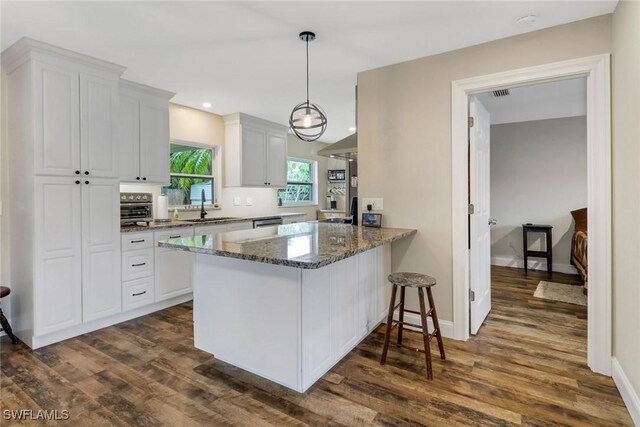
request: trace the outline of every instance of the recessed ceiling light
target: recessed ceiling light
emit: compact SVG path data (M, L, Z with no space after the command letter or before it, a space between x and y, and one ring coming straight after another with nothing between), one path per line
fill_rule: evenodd
M209 102L205 102L201 105L205 108L209 108L213 105Z
M533 24L536 21L537 17L535 14L528 14L530 15L523 16L517 19L516 18L515 24L518 26L524 26Z
M351 126L347 129L351 132L355 132L356 131L356 127L355 126Z

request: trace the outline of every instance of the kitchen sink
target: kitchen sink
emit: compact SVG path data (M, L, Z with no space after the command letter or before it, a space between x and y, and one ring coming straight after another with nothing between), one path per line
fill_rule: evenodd
M181 221L196 223L207 223L224 221L231 220L238 220L242 218L236 217L211 217L213 218L195 219L185 219Z

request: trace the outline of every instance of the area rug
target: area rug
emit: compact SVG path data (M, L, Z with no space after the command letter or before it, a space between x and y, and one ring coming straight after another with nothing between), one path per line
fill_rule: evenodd
M537 298L563 302L585 306L587 305L587 296L583 294L583 288L582 286L551 282L544 281L540 281L533 296Z

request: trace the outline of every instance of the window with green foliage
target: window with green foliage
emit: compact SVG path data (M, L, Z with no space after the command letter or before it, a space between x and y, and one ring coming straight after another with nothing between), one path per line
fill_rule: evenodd
M167 195L170 206L196 205L201 203L203 194L206 206L212 204L215 196L214 191L214 149L209 147L172 142L170 146L170 171L171 181L170 186L163 187L163 193Z
M303 159L289 158L287 164L287 180L288 184L286 188L279 189L277 194L283 205L316 204L317 185L316 162Z

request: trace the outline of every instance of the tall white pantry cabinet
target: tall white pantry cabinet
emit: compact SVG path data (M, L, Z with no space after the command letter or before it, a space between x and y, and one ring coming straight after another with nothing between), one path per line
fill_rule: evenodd
M126 68L29 39L23 39L2 53L3 72L6 80L6 92L3 100L6 113L6 136L8 143L8 201L10 269L14 331L29 347L36 348L50 341L43 336L121 312L121 275L117 128L119 77Z

